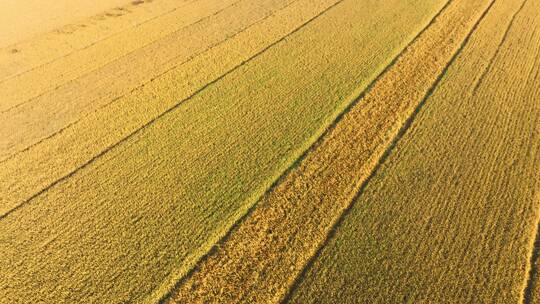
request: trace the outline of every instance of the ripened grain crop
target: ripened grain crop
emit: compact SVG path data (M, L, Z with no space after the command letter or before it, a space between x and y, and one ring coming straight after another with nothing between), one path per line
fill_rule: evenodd
M540 301L540 4L538 0L147 0L67 1L7 0L0 4L0 297L0 303L534 303Z
M223 17L230 19L231 14L226 10L234 10L239 14L245 14L245 10L254 9L260 10L260 14L266 13L273 1L261 1L261 5L249 4L239 0L213 1L206 0L196 4L186 4L162 16L148 20L138 25L97 41L76 52L72 52L44 64L33 67L29 70L18 74L0 82L0 91L4 97L0 112L6 113L25 104L38 102L41 100L55 98L68 88L77 91L82 89L72 83L86 83L85 91L98 88L102 90L107 88L99 87L99 83L110 82L111 77L122 82L114 85L126 87L125 83L138 80L140 76L135 73L128 79L119 78L129 66L137 71L145 68L149 80L153 76L182 60L215 43L216 38L208 34L212 29L215 37L226 36L238 31L237 25L228 23L227 31L216 31L208 25L223 27ZM204 36L209 36L196 44L192 36ZM74 38L84 39L83 33L73 32ZM249 23L253 20L241 18L238 22ZM150 60L146 65L140 65L143 58ZM121 16L112 15L107 18L120 18ZM159 48L160 56L154 54ZM251 14L255 19L258 14ZM91 73L98 70L102 73ZM54 95L46 94L54 91ZM77 95L80 99L84 94ZM24 52L21 46L20 53ZM199 11L204 8L204 12Z
M69 71L74 62L82 62L79 58L58 61L39 71L34 70L4 83L5 90L0 89L0 94L4 95L5 109L0 115L0 159L4 159L61 130L87 113L104 106L171 70L188 62L194 57L212 48L285 6L295 0L269 0L256 2L250 1L229 0L232 4L224 5L222 0L218 6L226 6L215 13L205 11L204 15L192 18L195 23L181 26L178 30L156 42L126 53L101 68L93 58L102 58L101 54L84 54L76 53L77 57L84 56L87 66L79 66L71 76ZM112 41L110 45L100 45L96 50L109 55L111 48L118 51L117 41ZM131 39L138 43L140 33L132 33ZM127 40L120 45L130 45ZM206 37L203 39L196 39L192 37ZM60 79L54 79L56 73ZM43 85L38 82L41 78Z
M62 27L82 19L90 17L103 11L127 4L131 2L130 0L120 0L100 1L98 4L88 0L75 2L68 0L42 0L38 5L33 1L4 0L0 12L0 27L2 31L0 35L0 48L4 48L22 41L27 40L39 35Z
M136 32L147 37L139 37L139 41L143 42L149 39L156 39L162 34L172 30L180 23L188 21L191 16L189 6L195 1L161 0L157 2L140 0L125 1L113 1L96 6L94 1L77 1L76 6L69 6L71 1L63 1L49 0L39 2L48 4L30 10L28 7L35 6L35 2L26 0L8 0L14 4L3 6L1 21L8 23L13 32L21 41L1 47L0 56L0 82L45 65L66 57L77 56L76 52L94 48L105 41L111 39L130 39L130 33ZM40 30L34 35L27 37L26 18L39 20ZM44 18L53 17L51 22L61 21L66 24L48 32L49 23L42 20ZM87 18L78 19L81 15L73 14L74 10L88 15L100 8L109 7L109 9ZM94 58L96 64L117 52L111 49L111 54L104 54L104 58ZM204 9L208 9L204 3L212 0L198 1L198 6ZM126 45L116 45L119 51L125 50ZM169 23L162 23L157 26L162 19L168 19ZM178 14L178 11L188 10L188 14ZM55 15L60 13L64 16L54 20ZM17 18L16 23L8 20ZM134 45L132 38L128 45ZM76 62L78 66L85 61ZM3 40L5 45L10 42ZM19 16L24 13L23 19ZM113 6L115 2L120 5Z
M165 112L189 99L208 84L215 82L225 73L229 73L257 54L283 37L325 8L326 1L306 5L306 1L299 1L282 11L277 12L235 36L156 78L126 95L116 99L103 101L105 105L93 112L87 114L63 128L59 128L48 137L0 164L0 189L9 195L5 196L0 207L0 214L6 212L61 178L72 172L122 139ZM32 175L19 175L21 168ZM43 133L31 125L25 127ZM50 122L39 118L41 124ZM17 132L26 133L26 128ZM115 82L115 78L110 78L111 83ZM215 58L224 58L216 62ZM274 31L268 32L269 26ZM78 111L75 104L73 110Z
M265 20L272 23L237 38L244 39L224 46L224 51L252 50L233 62L219 62L216 68L226 67L221 76L210 67L201 74L211 83L195 88L183 98L174 97L185 93L181 80L197 81L196 73L218 58L235 58L234 55L203 57L191 71L184 67L173 70L85 119L83 123L69 127L54 137L4 163L2 172L24 170L28 176L7 173L2 180L8 201L2 204L4 215L0 221L1 263L2 275L10 279L2 280L1 297L13 301L24 299L31 301L140 301L155 293L158 297L196 262L259 197L350 100L349 94L358 88L365 87L403 48L440 5L417 3L411 6L396 1L387 7L368 2L358 7L354 1L298 1ZM44 171L31 169L51 159ZM49 158L45 157L47 149L60 150ZM276 37L268 31L269 27L281 35ZM100 146L94 141L114 143ZM37 181L28 187L25 181Z
M366 95L362 97L307 155L300 165L282 180L224 243L215 254L209 257L171 298L178 303L195 302L256 302L261 303L276 302L285 297L294 280L323 241L334 223L348 206L356 190L370 175L378 160L399 132L400 128L415 110L473 27L487 8L488 1L454 1L443 8L441 12L377 81Z
M318 255L301 280L292 298L294 303L303 303L315 299L327 303L359 301L425 303L522 303L539 213L538 198L540 163L540 77L540 31L540 2L524 1L509 0L496 2L470 40L418 114L411 126L362 192L327 244Z

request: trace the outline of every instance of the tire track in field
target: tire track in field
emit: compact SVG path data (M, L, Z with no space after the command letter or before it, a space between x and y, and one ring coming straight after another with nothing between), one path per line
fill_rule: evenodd
M71 83L75 82L88 75L107 66L122 60L131 55L136 53L145 48L158 43L173 36L186 28L196 25L220 14L230 8L245 0L238 0L223 8L192 23L184 25L172 32L158 39L148 43L138 48L123 54L92 69L87 71L68 81L61 84L52 86L37 95L1 111L0 112L2 115L18 108L24 105L32 102L49 93L70 85ZM179 64L179 66L191 60L196 56L205 52L213 47L210 47L191 57L187 60ZM148 81L134 88L130 93L135 89L149 82ZM158 75L159 76L173 69L174 67ZM58 59L60 60L72 54L70 54ZM225 42L229 37L228 37L220 42ZM172 60L177 58L180 56L175 56ZM0 81L1 83L5 81ZM253 24L248 25L252 26Z
M267 15L253 23L250 24L242 28L237 32L231 35L227 36L222 40L209 46L205 49L188 57L187 59L167 69L133 88L128 92L114 98L91 111L84 114L74 121L67 124L63 127L45 137L42 138L28 146L0 160L0 165L14 158L19 154L27 151L60 134L74 125L85 119L87 117L102 110L117 101L130 95L136 91L151 83L162 76L191 62L196 58L229 41L242 34L251 28L265 21L273 16L278 12L287 8L299 1L300 0L294 0L279 8L273 11L270 11ZM182 103L194 96L189 96L189 97L180 101ZM180 56L176 56L166 63L173 61ZM241 0L232 4L231 6L240 2ZM4 112L0 112L0 114L4 114Z
M497 47L496 51L490 59L488 64L479 78L470 94L475 96L479 87L483 82L486 76L491 70L493 68L494 62L498 55L504 43L507 41L510 30L512 28L517 16L523 9L528 0L524 0L518 9L513 15L509 24L505 30L504 34L502 39Z
M157 116L153 118L118 141L114 144L109 146L69 173L53 182L6 212L0 215L0 221L25 206L29 204L37 197L45 193L50 189L73 176L78 172L84 169L106 154L110 151L119 146L152 125L159 120L175 110L186 101L201 93L207 88L211 86L256 58L260 56L273 47L284 41L327 12L341 3L346 0L339 0L314 16L307 20L298 27L279 39L265 47L248 58L242 61L237 65L225 73L200 88L186 98L180 101Z
M249 302L254 299L247 299L248 296L245 291L248 287L246 274L251 277L253 272L258 272L252 276L257 279L259 275L263 276L274 268L270 265L265 265L264 261L265 257L273 260L280 259L279 263L289 265L289 256L283 256L277 251L289 249L293 247L302 252L302 244L294 243L294 238L300 238L299 236L293 235L285 235L280 238L288 244L285 245L278 240L274 242L272 235L277 227L271 223L291 221L286 217L289 213L291 217L298 215L298 212L293 212L295 207L286 208L287 206L280 207L280 205L298 205L303 203L299 200L315 199L316 193L309 198L304 198L300 192L298 195L291 194L292 197L282 194L277 194L272 197L283 201L279 203L276 201L270 202L260 201L254 206L249 209L247 213L238 221L234 225L228 232L197 264L188 274L177 283L175 294L169 294L164 300L168 300L172 299L180 302L201 301L208 298L213 299L232 294L238 297L238 293L243 292L242 298L236 300L240 302ZM471 26L463 29L460 37L464 37L460 44L457 40L454 48L448 50L448 57L441 63L441 67L426 85L426 89L420 92L427 92L422 96L418 96L419 104L414 103L416 106L412 113L401 127L397 126L399 129L396 136L387 148L381 147L382 158L375 159L375 166L379 166L392 150L396 143L406 131L418 113L437 85L444 76L448 68L459 54L468 41L480 22L492 7L495 1L491 1L488 6L486 0L486 5L479 9L476 17L470 16L470 22ZM325 139L337 126L341 125L343 130L343 123L339 123L342 119L354 106L354 104L348 106L346 110L338 115L336 119L332 124L315 143L277 180L265 194L266 197L270 192L277 192L289 188L294 188L296 184L301 183L296 179L310 179L312 183L318 184L319 177L308 176L311 172L307 173L305 172L309 166L309 160L313 161L313 158L305 160L307 156L319 151L312 152L319 148ZM385 75L400 57L401 53L385 70L365 91L369 92L375 83L380 82L381 75ZM263 278L261 283L264 288L276 290L275 279L266 279L272 281L269 283ZM426 29L433 24L442 11L450 4L450 0L443 8L431 21ZM286 301L294 289L290 289L285 293L283 301ZM349 204L348 208L345 205L345 214L347 209L352 205L352 200L347 198L345 204ZM284 183L285 176L292 173L296 175ZM346 215L338 215L344 210L340 208L337 218L339 223L344 216ZM234 285L224 291L220 290L220 286L222 289L224 284ZM353 102L356 104L364 97L365 93L363 93ZM306 265L304 262L300 269L300 273L305 273ZM228 278L235 281L226 283L219 278ZM362 178L359 185L363 188L367 182ZM274 245L278 245L277 249L268 249L270 243ZM292 284L293 288L301 276L295 276L296 278ZM327 165L323 165L323 168L313 170L328 170ZM270 216L270 220L264 222L264 216ZM300 257L290 257L290 263L293 264L294 259ZM313 256L306 259L308 262L315 258ZM366 178L370 179L374 172L370 170L371 174ZM333 186L324 184L327 190ZM300 164L299 172L294 172ZM283 213L287 215L275 215L279 212ZM247 263L247 266L240 265L239 260L243 264ZM260 230L269 229L267 233ZM320 248L314 250L316 255ZM329 223L331 228L336 224ZM311 205L306 207L308 212ZM229 265L230 271L225 270ZM294 222L288 224L296 226ZM422 30L413 41L422 33ZM330 230L331 235L335 228ZM394 120L394 118L388 118L388 120ZM203 290L197 293L197 289ZM388 76L389 80L394 78ZM335 178L331 176L326 179ZM361 111L359 107L356 111ZM362 130L357 132L362 134ZM319 193L319 197L324 194ZM352 193L352 198L356 193ZM247 238L252 240L242 240ZM262 244L257 248L257 244ZM323 247L326 242L323 241ZM287 247L279 249L282 246ZM242 287L241 291L237 289ZM410 47L408 45L405 50ZM355 185L354 189L358 189ZM324 236L320 237L324 240ZM258 257L262 254L262 258Z
M0 84L5 82L11 79L29 72L31 72L37 69L65 58L73 54L87 49L95 45L112 37L133 29L143 25L154 20L175 12L179 9L191 3L198 1L199 0L193 0L191 1L186 1L181 5L177 7L162 14L158 15L139 23L135 24L120 31L107 36L95 41L88 45L82 48L76 49L68 53L47 62L38 65L26 70L6 77L0 80ZM12 48L15 48L22 43L20 42L1 48L4 50ZM96 16L94 16L84 20L91 20ZM127 4L124 8L128 6Z
M482 14L466 37L462 42L459 48L454 54L425 96L415 109L410 117L406 121L385 151L365 181L361 185L354 197L335 223L329 231L327 236L319 247L314 255L309 259L301 273L295 280L292 286L289 290L287 294L283 299L282 303L289 303L292 297L305 277L308 270L312 267L314 263L321 255L323 248L334 238L338 228L341 226L354 206L354 202L364 193L364 190L390 155L399 141L405 134L422 108L433 93L445 75L448 69L455 61L470 39L472 35L476 30L481 22L491 9L497 0L492 0L487 8Z

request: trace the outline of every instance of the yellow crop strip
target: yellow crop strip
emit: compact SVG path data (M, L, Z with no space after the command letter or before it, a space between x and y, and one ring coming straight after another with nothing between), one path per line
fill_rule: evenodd
M540 0L191 0L1 0L0 5L0 304L32 303L540 303Z
M269 22L243 34L237 40L200 56L189 68L174 70L107 108L93 114L76 126L2 164L2 207L4 214L0 220L0 270L3 278L0 282L0 298L5 301L52 302L136 302L158 298L192 267L195 262L240 218L276 179L304 151L347 104L350 92L371 82L415 34L414 27L402 27L403 22L420 25L433 9L433 5L408 6L396 0L391 7L371 2L358 6L355 1L306 1L299 1L272 17ZM4 172L24 172L24 177ZM197 81L203 86L193 87L190 81Z
M497 0L492 10L481 23L459 56L449 69L410 127L359 196L332 236L305 273L291 298L293 303L305 303L316 299L321 303L371 302L380 303L533 303L524 293L539 215L540 167L540 45L540 3L536 1Z
M75 7L66 4L70 0L47 0L47 2L56 2L51 10L63 11L66 15L53 21L62 21L67 24L48 32L38 34L27 39L22 35L18 34L16 43L7 46L3 46L0 50L0 83L4 81L63 58L112 38L120 36L139 27L148 27L148 23L155 19L166 19L195 0L180 1L174 0L146 1L147 0L118 1L119 6L110 6L115 3L101 1L97 6L95 1L78 1ZM28 7L36 6L33 0L6 0L12 2L16 2L17 9L3 9L2 13L10 14L10 18L17 17L17 11L21 11L25 18L19 18L18 23L24 23L26 17L44 10L49 10L46 6L30 10ZM99 12L99 13L88 18L80 19L72 19L71 9L87 12ZM36 19L41 26L40 31L50 28L47 24L43 24L43 19L51 15L46 13ZM170 25L161 24L164 31L181 20L171 21ZM155 30L151 32L142 32L159 36L159 31ZM106 11L100 12L99 8L104 8L109 7ZM19 26L23 32L25 26ZM184 19L177 15L177 19ZM84 10L90 6L93 8ZM6 22L9 18L3 18Z
M263 1L258 5L245 0L230 0L224 1L205 0L186 4L177 10L111 36L88 47L0 82L0 93L3 97L0 109L3 117L25 114L37 104L49 101L69 105L65 99L67 92L78 92L77 99L71 103L81 103L78 99L88 99L88 91L98 91L105 96L111 95L110 91L120 86L128 91L138 84L140 70L143 70L149 79L196 52L200 44L213 45L217 35L227 36L238 31L238 26L229 20L228 27L223 27L224 20L218 16L226 16L230 19L231 13L226 10L233 10L242 16L236 23L250 23L258 14L263 15L267 10L272 8L272 1ZM261 12L252 13L244 20L245 14L250 8ZM200 35L207 38L202 41L192 38ZM126 69L130 69L130 77L123 77L126 73ZM136 83L131 86L125 85L130 81ZM141 65L144 58L146 65ZM114 78L118 83L110 81ZM74 99L73 93L69 98ZM160 51L157 57L156 50ZM219 31L214 30L219 27Z
M130 0L119 0L101 1L97 3L88 0L78 1L76 4L69 0L41 0L37 6L34 0L3 0L0 12L0 29L2 29L0 36L0 49L31 38L66 25L116 7L125 5L131 2Z
M197 56L222 43L231 37L287 6L296 0L281 0L249 1L229 0L232 4L214 14L207 13L193 25L184 27L166 38L127 54L115 61L58 87L51 91L47 91L13 109L0 114L0 161L56 133L86 114L102 107L130 93L137 88L147 84L172 69L179 69ZM13 85L14 91L21 92L30 90L35 81L28 81L26 85ZM63 76L62 70L68 70L63 64L58 71ZM133 34L132 40L138 41L138 34ZM92 66L92 60L88 60L88 65ZM196 39L192 37L206 37L203 39ZM105 47L105 53L110 47Z
M291 173L283 177L281 181L231 233L222 244L185 279L171 297L172 302L183 303L276 303L283 299L306 264L319 247L323 245L327 234L339 217L348 207L358 187L366 181L382 156L405 122L413 113L474 27L489 7L490 1L452 1L441 12L376 82L373 86L314 147ZM304 299L304 303L311 303L316 298Z
M0 199L0 215L4 214L63 177L69 174L124 138L171 108L185 101L208 84L212 83L253 56L292 31L308 19L325 8L332 0L308 3L304 0L295 2L235 36L167 72L129 94L111 102L60 130L26 150L15 155L6 161L0 163L0 193L5 193ZM20 175L20 171L32 173ZM273 32L266 31L270 26ZM216 62L215 58L224 58Z

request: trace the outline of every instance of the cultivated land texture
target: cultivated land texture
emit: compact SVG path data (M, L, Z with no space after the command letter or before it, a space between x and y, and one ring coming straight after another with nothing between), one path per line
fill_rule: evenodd
M540 73L540 2L527 1L520 11L521 0L496 2L420 110L414 121L355 201L353 206L306 272L291 298L293 303L301 303L316 298L323 302L375 301L380 302L519 303L523 301L532 245L535 238L539 212L538 198L540 163Z
M2 31L0 35L0 47L5 47L19 43L26 40L31 40L35 36L52 31L82 19L86 19L95 15L114 8L123 6L130 3L130 0L124 0L96 1L85 0L76 2L68 0L4 0L2 3L2 9L0 12L0 27Z
M123 303L127 302L214 303L540 303L540 0L384 0L153 0L89 2L52 1L43 7L30 0L7 2L6 18L32 10L15 24L0 21L0 303Z

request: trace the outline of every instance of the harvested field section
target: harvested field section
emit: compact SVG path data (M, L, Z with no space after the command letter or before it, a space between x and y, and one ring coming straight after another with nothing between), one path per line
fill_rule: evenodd
M100 111L86 127L63 145L54 145L70 151L54 161L69 162L71 156L82 162L82 166L68 169L70 174L24 202L19 208L0 219L0 274L7 279L0 282L0 298L10 301L83 302L135 302L157 299L200 258L292 163L351 100L346 97L356 88L365 86L398 54L436 8L419 1L414 7L395 0L389 5L373 2L359 3L350 1L306 1L286 16L308 16L296 29L276 27L285 34L265 46L238 62L224 62L229 68L220 75L201 75L210 78L208 84L184 101L171 97L183 87L176 87L180 79L193 79L203 69L175 71L110 106L122 106L125 112ZM98 136L99 131L106 134L99 141L115 140L88 158L88 150L80 149L81 135ZM119 117L125 119L118 127L123 133L111 128L90 128L100 119L115 121ZM125 132L129 118L142 123ZM169 102L165 109L156 100ZM321 8L317 13L307 9L315 7ZM269 31L257 31L263 37ZM403 22L415 26L402 27ZM60 137L71 131L69 127ZM44 160L42 153L37 159Z
M42 95L10 111L0 114L0 161L59 131L86 114L117 100L171 70L183 68L190 60L227 40L285 7L296 0L264 0L255 2L251 0L230 0L237 3L228 7L219 13L202 19L192 26L187 26L173 35L129 54L101 68ZM200 36L206 39L193 39ZM23 86L18 91L25 91ZM24 83L34 84L30 81Z
M496 1L492 11L486 17L418 114L410 127L369 182L332 236L305 273L291 298L292 303L307 303L316 299L321 303L375 302L440 303L522 303L527 279L532 246L536 233L539 212L540 170L540 31L540 1L527 1L521 10L522 0Z
M238 225L216 250L201 262L193 273L185 279L171 297L173 303L207 303L211 302L244 303L273 303L281 301L310 258L323 243L328 232L344 210L348 207L357 189L370 175L377 162L407 119L422 100L483 14L489 8L489 1L452 1L441 12L374 84L370 90L336 123L290 173L282 178L279 184L269 192L250 214Z
M119 1L126 4L114 7L106 4L110 9L97 13L91 17L78 20L68 23L71 17L68 13L58 20L63 21L66 25L44 33L21 40L20 34L15 44L0 48L0 82L63 58L78 51L90 48L111 37L121 35L147 23L155 19L167 16L197 0L160 0L158 1L146 1L136 4L132 1ZM25 16L29 16L43 9L49 9L44 6L30 11L26 6L36 6L36 1L26 0L21 1L15 0L9 2L17 1L20 6L21 11L26 11ZM82 9L87 13L102 6L103 0L97 6L95 1L77 1L77 9ZM53 9L69 11L69 4L74 1L55 1ZM18 14L9 9L1 11L11 16L16 18ZM171 25L177 24L179 20L175 20ZM156 31L147 34L158 35ZM25 22L23 17L17 22ZM84 9L93 6L90 10ZM24 30L23 26L17 27ZM166 28L169 26L161 25Z
M212 48L189 61L165 73L147 84L87 115L16 155L4 162L0 162L0 192L8 194L0 198L0 214L4 214L75 170L151 121L168 110L182 103L207 86L212 84L239 67L288 35L332 4L336 0L320 1L301 0L293 3L235 36ZM30 174L20 174L21 170ZM223 58L218 62L215 58Z

